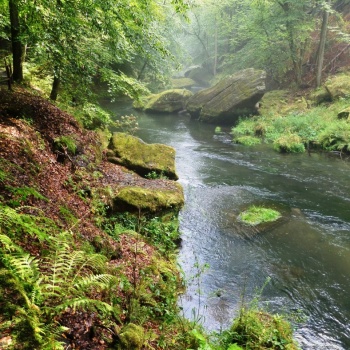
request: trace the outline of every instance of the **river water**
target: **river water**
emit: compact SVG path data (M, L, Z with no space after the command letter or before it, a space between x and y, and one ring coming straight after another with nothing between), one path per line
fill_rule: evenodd
M130 114L138 115L140 127L137 135L149 143L163 143L173 146L176 150L177 173L184 188L186 204L180 215L182 238L179 262L190 282L187 292L180 301L185 317L199 319L208 331L228 328L240 305L256 300L271 312L285 313L302 316L302 322L296 324L295 336L302 349L350 349L350 162L324 154L283 155L273 151L271 146L265 145L248 147L232 144L229 134L214 135L214 126L192 121L185 115L148 115L133 111L129 105L114 104L109 106L118 116ZM243 225L236 219L240 212L252 204L260 204L280 210L284 217L278 222L259 231ZM200 272L206 263L210 265L204 272ZM263 291L259 291L265 283Z

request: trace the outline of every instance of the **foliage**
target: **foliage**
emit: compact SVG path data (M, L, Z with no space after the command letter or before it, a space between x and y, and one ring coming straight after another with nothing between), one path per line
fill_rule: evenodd
M62 153L65 154L65 152L68 152L73 155L76 153L77 147L76 142L73 137L69 136L61 136L57 138L55 138L54 142L54 146L57 151Z
M83 106L79 106L75 108L69 108L69 112L73 112L73 115L80 121L84 128L91 130L98 129L96 128L103 129L113 125L111 114L96 104L90 103L84 103Z
M127 116L122 116L114 122L115 127L121 131L121 132L131 134L129 135L134 135L134 134L139 128L138 129L138 124L137 117L136 117L133 115L125 115Z
M253 136L245 135L246 136L241 136L234 139L234 141L240 144L250 146L256 145L261 143L261 139L258 138Z
M296 134L288 133L290 134L283 135L278 138L274 141L274 148L280 152L285 153L283 152L292 153L302 153L305 151L305 147L300 136Z
M350 143L350 125L347 120L339 120L336 115L348 105L348 99L341 99L328 106L318 106L308 109L303 112L290 112L284 115L277 114L256 116L252 118L242 119L239 122L232 130L233 140L237 142L241 140L255 141L256 137L262 138L265 142L273 143L275 149L280 152L300 153L312 147L320 147L323 149L333 151L348 152Z
M0 287L4 296L4 300L8 309L13 309L13 323L20 325L26 323L29 327L17 328L17 338L26 337L28 342L27 346L31 346L31 339L35 340L36 346L59 349L63 348L61 342L57 340L59 335L65 330L57 321L59 315L68 308L77 309L83 308L85 310L92 309L103 315L111 314L118 316L118 311L114 306L101 300L89 298L91 291L95 293L105 290L111 291L120 281L114 276L105 273L105 259L102 255L94 254L72 249L71 238L68 233L62 233L56 237L52 236L48 238L49 252L45 257L39 259L26 252L12 241L8 235L0 234L1 252L0 250L1 265L0 276L1 280ZM19 296L6 298L5 290L10 287Z
M265 208L260 206L251 206L246 210L244 211L239 215L239 219L243 222L253 226L263 223L272 222L278 220L281 216L281 214L277 211L269 208Z
M145 178L150 179L168 179L168 178L162 171L160 174L155 171L151 171L151 172L145 175Z

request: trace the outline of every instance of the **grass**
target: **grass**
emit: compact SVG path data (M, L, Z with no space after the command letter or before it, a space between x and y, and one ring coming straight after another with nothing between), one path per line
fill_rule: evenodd
M273 222L277 220L281 217L281 215L278 211L268 208L266 208L258 206L251 206L246 210L239 215L239 219L243 222L252 226L255 226L260 224L263 223Z
M239 124L232 129L233 141L235 142L247 145L253 145L257 144L259 139L272 144L277 151L291 153L300 153L304 152L311 147L335 151L346 152L350 152L350 124L348 120L339 120L337 114L350 105L349 99L341 99L329 105L321 105L301 111L290 111L285 114L280 114L277 110L263 115L240 120Z

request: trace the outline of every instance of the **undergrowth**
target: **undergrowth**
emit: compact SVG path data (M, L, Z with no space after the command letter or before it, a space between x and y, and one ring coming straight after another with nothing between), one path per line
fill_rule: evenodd
M273 144L275 149L280 152L297 153L301 153L310 148L316 148L333 151L346 152L350 152L350 124L348 120L339 120L337 115L343 108L348 106L349 101L344 99L335 102L328 106L322 105L308 109L302 112L290 112L286 115L279 115L278 111L273 114L262 115L240 120L237 126L232 127L233 141L247 145L253 145L259 142L259 139L265 142Z

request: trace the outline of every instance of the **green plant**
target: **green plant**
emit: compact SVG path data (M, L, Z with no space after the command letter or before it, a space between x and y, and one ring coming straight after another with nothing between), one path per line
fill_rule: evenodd
M262 223L272 222L278 220L281 216L281 214L277 211L269 208L265 208L260 206L255 206L253 205L246 210L241 213L238 218L243 222L250 225L254 226L258 225Z
M133 135L138 129L138 124L137 117L136 117L133 115L127 115L125 116L121 116L120 119L117 119L114 124L116 128L117 129L125 133L127 133Z
M338 121L338 124L331 124L321 132L318 138L319 143L321 144L323 148L333 151L333 150L340 151L350 151L350 124L345 121Z
M295 134L287 134L279 137L274 141L274 148L278 151L284 153L301 153L305 152L305 147L301 137L299 135Z
M145 178L152 179L169 179L165 174L164 176L164 172L159 173L155 171L151 171L151 172L145 175Z
M261 139L260 138L248 135L244 135L246 136L241 136L234 138L234 141L238 143L243 145L250 146L256 145L261 143Z
M61 136L59 137L54 139L54 146L55 150L64 154L67 152L72 155L74 155L76 152L77 148L76 141L70 136Z
M0 277L6 280L6 284L0 283L3 295L8 295L7 287L16 292L18 296L13 300L13 296L5 302L14 309L14 323L21 324L26 323L29 327L17 328L18 337L24 336L28 339L34 339L36 344L33 348L63 349L62 345L58 338L66 330L58 322L60 314L69 308L73 310L78 309L91 309L103 315L112 315L117 318L119 314L118 305L109 304L95 296L105 290L113 294L113 287L118 285L119 279L113 275L106 273L105 257L98 254L87 254L86 252L73 249L70 234L62 233L56 237L52 237L48 240L49 248L48 254L40 259L31 255L15 244L9 236L1 234L0 239L1 248L0 253L1 264Z
M26 186L22 187L17 187L7 186L6 189L11 193L12 197L11 199L7 201L8 204L13 207L17 207L25 204L29 198L33 198L41 200L48 201L48 199L42 195L34 188Z
M259 307L259 303L263 291L270 281L269 276L262 287L258 290L251 302L246 305L244 301L245 295L245 290L242 294L242 304L240 308L238 316L235 318L231 327L219 336L219 343L226 349L252 349L261 350L265 349L284 350L298 350L299 348L293 339L293 331L291 326L284 316L277 314L273 315L264 310Z

